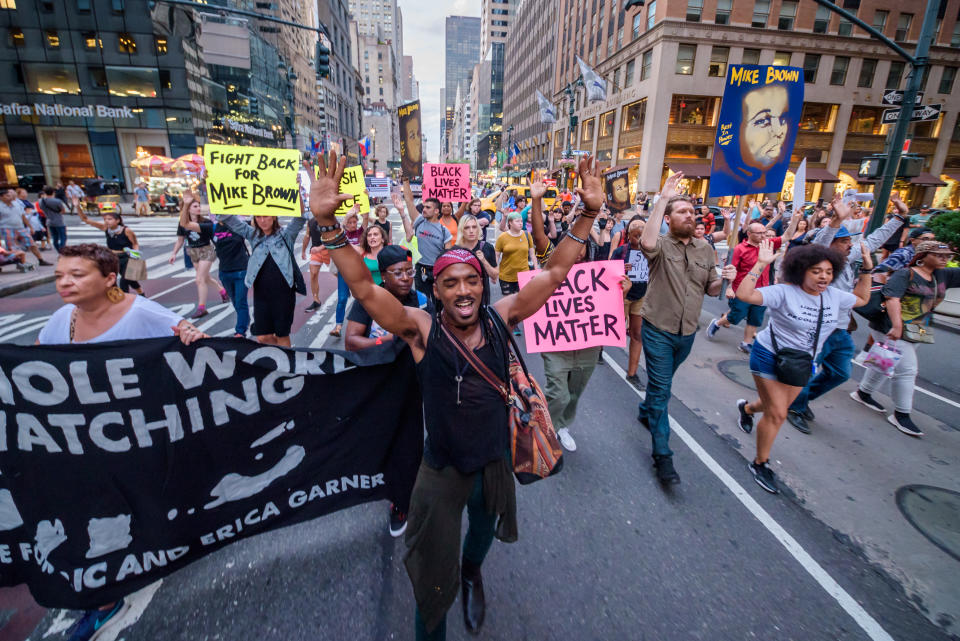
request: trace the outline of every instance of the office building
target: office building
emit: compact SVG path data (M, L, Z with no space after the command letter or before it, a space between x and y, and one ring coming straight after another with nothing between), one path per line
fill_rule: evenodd
M443 108L444 119L443 136L441 147L443 154L450 151L450 136L454 115L458 107L456 97L459 91L461 96L468 96L473 67L480 58L481 24L480 18L460 16L447 16L445 22L445 86Z

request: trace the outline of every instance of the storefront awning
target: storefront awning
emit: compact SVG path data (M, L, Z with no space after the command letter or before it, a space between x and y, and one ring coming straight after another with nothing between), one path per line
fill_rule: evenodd
M956 171L958 172L944 172L943 175L944 175L949 179L958 182L960 182L960 171Z
M669 169L675 172L683 172L684 176L688 178L709 178L711 171L711 165L708 163L675 162L668 160L665 163Z
M909 182L912 184L921 185L944 186L947 184L928 172L921 172L918 176L911 178Z
M806 182L839 182L839 178L823 168L807 168Z

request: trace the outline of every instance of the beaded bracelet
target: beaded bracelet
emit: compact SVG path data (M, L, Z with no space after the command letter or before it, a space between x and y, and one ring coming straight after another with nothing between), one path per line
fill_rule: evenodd
M338 233L333 236L329 238L325 238L321 235L320 241L325 245L329 244L336 243L346 240L346 236L342 228Z
M346 247L350 244L345 240L340 243L335 245L327 244L324 245L327 250L334 250Z
M336 230L341 229L341 226L339 222L336 222L332 225L327 226L325 225L318 225L317 228L320 233L324 233Z

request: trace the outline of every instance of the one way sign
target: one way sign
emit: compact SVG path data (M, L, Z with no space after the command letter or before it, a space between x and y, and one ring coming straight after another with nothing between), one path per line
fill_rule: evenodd
M937 120L942 108L942 104L934 104L919 106L914 108L910 121L912 122ZM882 117L882 124L891 124L897 122L902 109L888 109L883 112Z
M898 106L902 104L905 92L901 90L890 90L883 93L881 102L883 105ZM915 105L919 105L922 101L924 94L923 90L916 93Z

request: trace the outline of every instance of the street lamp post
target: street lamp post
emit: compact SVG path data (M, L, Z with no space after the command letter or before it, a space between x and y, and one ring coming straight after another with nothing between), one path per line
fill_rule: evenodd
M372 152L374 157L371 160L373 165L373 169L374 175L376 172L377 163L376 152L376 131L375 127L371 127L370 131L372 140Z
M564 89L568 99L568 129L566 139L566 147L563 153L563 158L568 159L572 157L572 150L571 146L577 121L575 114L575 106L576 88L584 86L581 74L576 79L567 85ZM563 174L563 188L567 189L569 178L569 170L564 167Z
M286 64L285 60L281 57L281 61L277 65L278 71L282 72L285 78L285 96L287 100L288 111L286 124L291 138L290 144L293 149L299 149L296 130L296 120L294 96L293 83L299 78L294 70Z
M507 142L507 163L508 169L511 164L509 161L512 151L512 133L514 129L514 125L509 125L507 129L507 135L508 133ZM510 174L509 169L507 173L507 177L509 180Z

